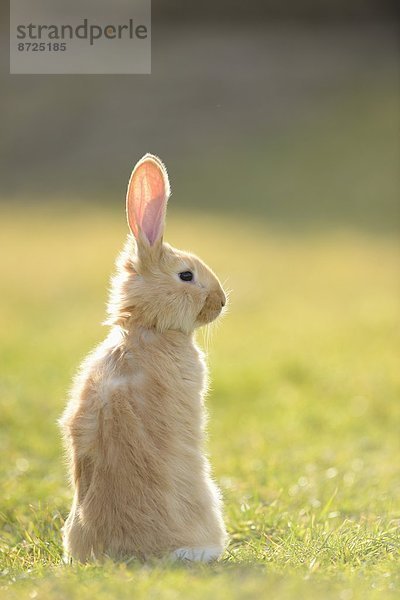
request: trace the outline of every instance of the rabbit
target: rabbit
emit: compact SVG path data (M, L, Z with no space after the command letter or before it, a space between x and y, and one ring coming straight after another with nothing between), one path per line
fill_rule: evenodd
M176 249L163 241L164 222L170 189L166 168L158 157L147 153L135 166L128 184L126 211L130 231L127 242L117 261L117 272L112 281L107 323L111 326L109 335L84 361L74 381L69 401L60 422L70 462L70 472L74 495L72 507L63 529L63 541L66 559L84 562L108 557L117 560L135 559L142 560L166 556L178 560L209 562L218 559L224 551L227 539L222 512L221 494L211 476L210 466L204 451L206 415L204 400L207 384L205 357L194 341L194 330L216 319L224 309L227 297L216 275L195 255Z

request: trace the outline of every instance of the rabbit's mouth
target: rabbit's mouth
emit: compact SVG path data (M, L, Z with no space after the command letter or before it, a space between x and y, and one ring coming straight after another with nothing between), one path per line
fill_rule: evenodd
M204 307L203 308L198 315L197 320L197 321L200 325L204 325L213 321L219 316L222 310L222 308L211 310L205 310Z
M223 294L222 290L217 292L213 292L208 295L204 304L197 317L197 322L201 325L209 323L216 319L221 313L224 306L225 306L226 300L224 293Z

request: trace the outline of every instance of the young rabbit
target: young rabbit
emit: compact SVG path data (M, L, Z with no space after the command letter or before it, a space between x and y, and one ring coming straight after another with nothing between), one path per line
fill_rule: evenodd
M117 264L117 274L113 280L108 321L112 328L106 340L86 358L76 378L68 405L60 421L70 457L72 482L75 492L72 507L63 530L65 555L83 562L108 556L117 559L135 557L142 559L166 555L180 559L208 561L218 558L223 552L226 536L222 515L220 494L211 476L209 464L203 450L205 415L203 400L206 386L206 369L203 355L193 340L194 329L217 319L227 300L216 275L196 256L176 249L163 242L164 221L170 189L166 169L158 157L147 154L137 163L130 178L127 195L127 216L131 234Z

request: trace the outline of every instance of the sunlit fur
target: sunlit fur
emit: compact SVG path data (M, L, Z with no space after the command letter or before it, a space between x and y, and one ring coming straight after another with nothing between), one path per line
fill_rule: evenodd
M74 498L72 508L64 527L64 544L66 555L82 561L108 556L118 559L136 557L140 559L168 554L172 556L205 560L218 557L222 553L226 539L219 492L211 477L209 464L204 452L204 430L206 417L203 399L207 384L205 361L193 338L193 329L216 319L225 303L225 295L217 278L207 266L193 255L175 249L159 240L153 247L143 238L136 240L131 235L117 262L117 273L112 283L108 322L112 326L109 336L84 362L76 378L69 402L61 422L70 458ZM181 282L178 273L190 269L196 277L193 282Z

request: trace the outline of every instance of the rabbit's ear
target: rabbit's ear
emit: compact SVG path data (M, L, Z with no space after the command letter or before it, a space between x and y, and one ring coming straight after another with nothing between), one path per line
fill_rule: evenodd
M165 167L159 158L147 153L136 165L131 175L128 187L126 205L128 224L138 243L143 235L151 246L162 239L167 202L170 194L170 187L167 172Z

